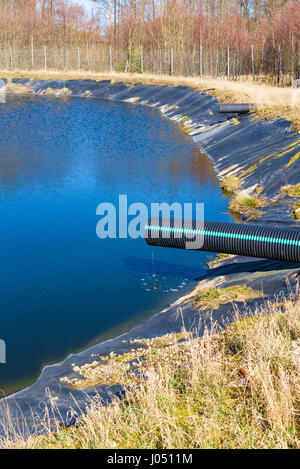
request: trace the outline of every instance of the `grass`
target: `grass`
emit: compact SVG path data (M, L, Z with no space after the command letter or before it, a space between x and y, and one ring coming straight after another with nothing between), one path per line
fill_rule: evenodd
M139 340L135 340L131 342L135 348L137 343L139 346L122 355L118 355L113 352L108 356L98 356L92 363L81 366L73 366L73 371L80 377L74 378L61 378L61 382L65 382L71 387L77 389L85 389L92 386L120 384L124 386L129 386L141 383L141 377L138 371L142 362L144 363L154 358L155 350L170 346L182 338L182 333L178 334L171 334L161 337L151 339Z
M280 190L280 194L285 195L287 195L294 198L300 197L300 183L299 183L295 185L287 185L283 186ZM300 202L296 202L293 206L293 213L294 217L296 220L300 220Z
M242 213L249 212L249 217L252 218L256 216L260 216L261 212L255 209L268 205L268 201L265 197L260 195L261 189L257 189L255 193L250 195L245 192L241 192L233 197L229 205L229 210L236 214Z
M216 257L216 258L211 261L207 263L207 265L211 265L215 263L221 262L221 261L235 257L236 256L232 254L222 253L218 253Z
M247 79L238 81L219 79L162 75L130 73L102 73L80 72L70 71L68 72L36 70L38 71L8 71L4 70L0 73L7 78L54 79L58 80L77 79L87 78L97 80L109 79L113 81L123 81L132 84L147 84L177 86L181 85L190 87L197 90L203 90L210 89L209 93L217 97L220 102L249 102L255 104L257 109L256 112L257 116L264 119L285 117L293 122L296 129L300 130L300 90L263 83L260 81L254 82Z
M282 187L281 186L280 192L281 194L290 196L291 197L300 197L300 183L299 183L295 185L286 185Z
M185 125L182 129L182 131L185 135L189 135L192 130L192 129L189 125Z
M192 300L194 306L195 306L201 310L208 309L216 309L220 306L228 303L235 302L243 302L250 299L259 297L263 294L261 292L253 290L252 288L245 285L234 285L222 289L216 288L201 289L197 291Z
M69 89L64 87L65 88L57 89L53 89L50 87L49 87L45 90L45 94L48 95L67 95L67 96L72 94L70 90ZM88 93L85 94L88 95Z
M127 387L126 396L123 400L114 399L111 405L104 407L100 397L92 399L87 414L81 417L76 426L59 429L44 436L2 441L3 448L92 449L130 449L151 448L155 449L202 448L258 448L300 448L300 304L287 301L284 306L267 304L258 316L241 318L221 331L215 327L212 331L206 331L203 338L198 339L183 331L184 341L179 341L177 336L166 336L162 345L149 341L146 346L149 352L146 359L140 362L139 368L141 379Z
M29 85L16 84L14 83L8 82L7 87L6 87L8 91L15 92L13 93L27 94L31 89Z
M240 188L241 184L240 178L236 176L228 176L220 182L220 186L223 192L226 194L230 195Z
M251 210L247 217L247 221L249 221L249 220L261 217L261 215L264 213L260 210L253 210L255 209Z
M300 93L298 90L295 94L298 108L292 104L283 106L273 104L273 105L269 106L259 105L255 113L257 117L264 120L269 119L280 118L278 117L284 118L290 121L294 124L295 129L298 133L300 130L300 114L299 99ZM293 104L293 97L292 102Z
M300 202L296 202L293 207L293 213L294 217L296 220L300 220Z

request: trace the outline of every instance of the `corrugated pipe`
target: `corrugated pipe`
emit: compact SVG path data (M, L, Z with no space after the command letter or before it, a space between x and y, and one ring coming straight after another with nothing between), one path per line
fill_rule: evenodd
M145 227L145 237L146 241L149 245L160 246L184 249L193 249L217 253L224 253L261 258L300 263L300 229L295 229L281 228L265 225L233 223L210 222L206 221L197 225L195 221L189 221L152 217Z
M247 113L255 109L255 105L248 103L226 103L222 104L219 104L219 113L237 113L241 114L243 113Z

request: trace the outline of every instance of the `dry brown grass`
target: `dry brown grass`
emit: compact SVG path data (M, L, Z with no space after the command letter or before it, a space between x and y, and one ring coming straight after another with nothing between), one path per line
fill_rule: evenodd
M81 448L108 448L112 449L161 448L300 448L299 414L300 410L300 303L288 301L283 305L266 305L261 315L241 319L217 334L217 330L207 331L202 339L197 339L184 332L185 341L178 342L177 337L168 336L162 347L157 340L155 346L149 342L147 359L140 362L140 379L138 384L131 383L123 400L115 399L110 406L104 407L99 399L94 399L87 414L82 417L76 426L41 437L32 437L27 440L20 438L13 442L6 441L1 444L5 448L46 448L50 449Z
M19 94L26 94L31 90L30 86L26 85L16 84L9 82L8 83L6 88L9 93L10 91Z
M267 206L270 202L265 197L260 195L261 189L259 188L251 195L244 191L240 192L231 199L229 206L229 210L234 214L244 213L248 213L249 218L253 218L258 216L262 213L257 209L261 207Z
M293 207L293 213L294 217L296 220L300 220L300 202L296 202Z
M299 198L300 196L300 183L299 183L295 185L286 185L280 188L280 194L285 195L287 195L293 198ZM296 201L293 205L293 215L295 219L296 220L300 220L300 202Z
M45 90L45 94L48 95L63 95L68 96L72 94L70 90L64 87L65 88L57 89L53 89L50 87L49 87Z
M224 193L230 195L232 194L239 189L241 185L241 181L239 177L235 176L228 176L220 182L220 186Z
M278 86L264 83L260 81L254 82L247 79L243 81L230 81L222 79L215 79L195 77L185 77L164 75L160 75L125 73L98 73L80 72L38 71L15 71L13 72L4 70L0 73L9 79L14 78L47 79L67 80L68 79L80 79L87 78L97 80L109 79L113 81L119 81L128 82L134 84L138 83L147 84L176 86L181 85L188 86L196 90L215 89L208 92L214 95L222 102L249 102L257 105L257 116L263 118L273 118L284 117L293 121L297 129L300 129L300 89L293 89L289 87Z
M281 194L290 196L291 197L300 197L300 183L299 183L295 185L286 185L282 187L281 186L280 192Z

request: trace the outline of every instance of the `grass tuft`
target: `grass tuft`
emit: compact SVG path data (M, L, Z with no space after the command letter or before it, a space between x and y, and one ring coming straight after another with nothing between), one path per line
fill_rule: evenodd
M192 129L189 125L185 125L182 130L185 135L189 135L192 130Z
M193 298L193 305L202 310L207 309L215 309L222 305L232 302L243 302L249 299L261 297L262 292L256 291L249 287L245 285L236 285L220 289L217 288L201 289L197 291Z
M249 215L250 217L252 212L259 207L263 207L269 204L268 203L266 197L260 195L261 189L257 189L254 194L250 195L244 192L242 192L233 197L229 205L229 210L234 213L238 214L241 213L250 212Z
M281 186L280 192L281 194L290 196L291 197L300 197L300 183L299 183L295 185L286 185L282 187Z
M294 198L299 197L300 197L300 183L299 183L295 185L287 185L283 186L280 190L280 194L285 195L287 195ZM296 202L293 206L293 213L294 217L296 220L300 220L300 202Z
M232 254L222 253L218 253L216 257L216 258L206 264L211 265L218 262L235 257L236 256Z
M294 217L296 220L300 220L300 202L296 202L294 205L293 210Z
M50 87L48 87L45 91L45 93L43 94L50 95L58 96L61 95L66 95L68 96L72 94L72 93L68 88L54 89Z
M236 176L228 176L220 182L220 186L224 193L229 195L234 193L234 192L240 188L241 184L240 178Z
M26 85L9 82L8 82L6 86L6 89L8 93L11 92L19 94L27 94L32 90L30 86L31 85L24 84Z

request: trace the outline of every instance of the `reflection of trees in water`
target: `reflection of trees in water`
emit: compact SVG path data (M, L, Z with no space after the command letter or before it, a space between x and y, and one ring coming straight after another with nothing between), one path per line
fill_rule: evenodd
M52 103L42 103L45 98L27 97L8 97L6 105L0 108L1 131L0 136L0 178L1 192L11 192L24 189L31 190L37 185L45 188L52 189L54 180L56 188L63 186L63 181L72 161L64 155L68 144L65 129L60 125L55 125L54 112L58 113L64 108L61 102L59 106L54 102L54 110Z
M147 186L147 190L157 191L158 187L162 186L175 192L187 181L196 180L199 185L208 181L216 181L212 166L207 157L201 153L191 140L182 134L181 130L176 124L162 120L158 112L142 107L142 115L137 115L129 113L127 121L128 129L132 130L129 138L130 142L123 141L119 148L115 151L115 155L109 155L109 164L104 165L101 160L95 161L95 166L98 182L105 181L115 185L121 185L125 188L133 183L137 186ZM148 125L141 130L138 122L146 119ZM161 128L157 128L157 121L161 121ZM110 154L105 149L103 154ZM150 129L154 121L155 125Z
M0 182L2 193L26 189L26 191L33 190L37 186L52 191L63 187L67 178L72 175L79 179L87 176L102 187L106 185L114 186L117 192L131 193L144 188L149 192L156 192L159 186L164 187L168 192L176 194L178 189L193 180L200 186L203 182L215 179L210 162L182 132L177 125L162 118L157 110L139 106L108 102L91 101L25 96L27 97L9 97L6 105L0 108L1 133L0 138Z

